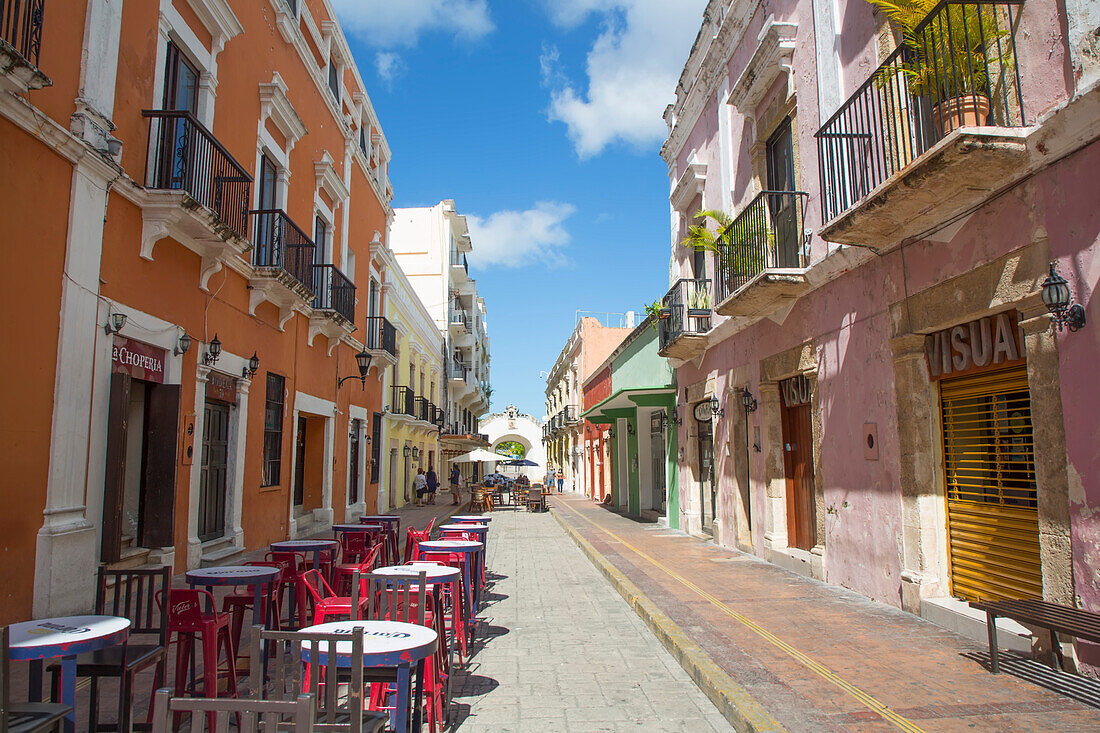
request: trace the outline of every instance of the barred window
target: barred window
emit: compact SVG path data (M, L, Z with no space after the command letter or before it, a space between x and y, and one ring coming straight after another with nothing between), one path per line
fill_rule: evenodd
M281 464L281 443L283 423L285 380L283 376L268 372L267 376L264 428L262 486L273 486L280 484Z

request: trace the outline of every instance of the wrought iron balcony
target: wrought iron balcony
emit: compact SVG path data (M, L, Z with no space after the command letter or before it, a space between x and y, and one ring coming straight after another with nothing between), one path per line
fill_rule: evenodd
M350 323L354 322L355 287L351 282L334 264L318 264L313 266L315 299L312 307L317 310L327 311L337 314Z
M468 366L461 362L456 360L449 360L447 370L449 379L465 382Z
M400 415L406 415L415 417L416 413L415 408L415 396L411 388L397 385L393 385L392 390L390 412Z
M396 358L396 331L392 323L382 316L367 316L366 321L366 328L364 336L364 347L370 351L381 351L386 353L390 356Z
M142 115L150 120L149 139L149 154L146 173L146 184L149 188L185 191L199 204L213 212L231 234L241 239L246 239L252 178L205 126L189 111L145 110Z
M312 297L314 283L313 270L316 248L314 242L281 210L255 210L250 212L253 220L253 265L257 268L280 271L291 277L295 285L308 291Z
M988 193L997 189L1005 175L1018 168L1023 141L987 127L1012 128L1026 125L1015 37L1024 0L942 0L905 40L816 133L825 240L883 247L882 236L900 242L911 231L921 231L930 223L924 218L914 221L913 213L923 213L926 201L933 200L936 210L930 216L949 217L941 203L950 208L957 194L964 195L963 209L974 203L968 189ZM929 160L921 159L956 129L955 138L978 137L979 146L957 138L958 150L942 149ZM883 209L887 198L899 202L894 209ZM875 210L856 217L865 202ZM858 223L855 218L878 219Z
M414 417L422 421L430 422L433 416L431 409L431 402L425 397L418 396L414 398Z
M4 63L5 73L12 73L16 66L23 66L23 73L18 74L23 86L30 88L39 88L50 85L50 80L38 71L43 23L45 0L0 0L0 54L9 56L16 55L15 63Z
M705 350L707 334L711 327L712 310L714 302L711 280L706 278L696 279L679 279L661 300L661 315L657 325L658 337L658 353L662 356L686 360L699 355Z
M805 226L805 204L808 194L797 191L766 191L757 195L738 215L720 237L717 261L717 305L714 310L721 315L751 317L769 315L798 297L809 288L803 271L808 265L808 239Z
M573 425L580 422L579 414L577 406L573 405L570 405L565 407L562 414L563 416L563 425Z
M450 265L453 267L458 267L462 268L464 274L468 275L469 268L466 254L460 252L456 249L451 249L450 254Z

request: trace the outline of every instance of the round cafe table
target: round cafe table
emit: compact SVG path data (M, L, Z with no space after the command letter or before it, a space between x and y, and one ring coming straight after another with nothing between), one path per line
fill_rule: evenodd
M461 600L460 591L462 571L457 568L430 562L415 562L410 564L383 567L375 569L371 574L375 575L405 577L416 577L421 572L425 573L427 583L440 585L447 584L451 586L451 595L453 600L457 601ZM456 640L455 636L460 629L465 612L460 602L454 602L452 606L452 614L451 643L448 647L448 652L453 650ZM465 635L463 638L463 649L465 649Z
M473 619L477 612L480 594L477 584L473 583L474 578L480 577L480 567L479 562L484 546L481 542L462 540L435 540L419 542L420 551L434 551L467 555L471 558L464 566L470 622L473 623Z
M189 571L184 576L191 587L202 586L211 591L214 586L248 586L253 589L254 600L253 615L253 623L267 627L267 600L270 596L270 587L280 573L279 568L264 566L251 566L246 565L202 568Z
M271 543L270 549L275 552L302 553L313 552L313 567L320 571L327 577L321 562L321 553L326 551L333 552L340 546L336 540L318 539L304 539L302 540L290 540Z
M450 518L450 522L461 523L487 523L492 521L491 516L469 515L455 515Z
M61 702L74 710L65 717L65 733L72 733L75 725L75 688L77 655L124 643L128 639L131 621L121 617L96 615L85 615L36 620L12 624L9 628L10 649L9 658L14 661L31 661L29 693L31 702L41 702L42 672L42 660L61 657Z
M415 695L412 720L414 731L421 728L421 703L425 660L437 649L438 634L429 627L400 622L373 620L329 622L301 629L301 633L351 634L355 628L362 628L364 632L363 667L397 669L397 697L394 714L394 730L403 732L409 730L409 717L412 664L416 665L417 687ZM351 663L351 643L336 642L337 666L348 667ZM321 644L316 662L321 665L328 665L328 656L331 652L327 644ZM312 663L310 642L302 641L302 663Z
M398 562L398 548L401 520L399 516L395 515L369 515L358 518L360 523L368 524L382 524L386 526L390 542L389 553L387 559L388 562Z

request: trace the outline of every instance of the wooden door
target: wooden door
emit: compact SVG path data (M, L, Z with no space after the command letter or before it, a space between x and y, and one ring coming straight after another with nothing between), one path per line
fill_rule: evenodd
M176 499L176 476L180 396L182 391L180 385L157 384L152 386L148 393L146 405L144 460L141 501L141 514L139 544L144 547L168 547L174 545L174 510Z
M358 419L352 419L349 433L349 483L347 491L347 505L358 503L359 498L360 462L360 434L362 421Z
M198 536L201 542L224 536L225 526L228 455L229 406L224 403L207 401L204 410L203 445L198 516Z
M117 562L121 556L121 531L125 488L128 417L132 379L128 374L112 373L109 401L106 460L100 560L105 563Z
M698 422L698 455L700 471L699 477L700 503L702 531L708 534L713 534L713 523L716 512L716 494L714 485L712 421Z
M652 509L658 512L662 512L662 507L666 499L666 470L665 435L661 425L660 412L658 411L651 414L650 429L650 441L652 488Z
M809 402L790 407L784 406L781 412L782 431L784 444L784 460L786 491L786 509L789 546L809 550L816 544L816 528L812 444L811 407Z

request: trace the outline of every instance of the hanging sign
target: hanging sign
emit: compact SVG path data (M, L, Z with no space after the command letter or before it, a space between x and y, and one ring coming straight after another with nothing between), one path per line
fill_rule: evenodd
M797 375L797 376L784 380L780 382L780 389L785 407L793 407L810 403L812 396L812 387L809 379L804 375Z
M934 333L926 335L926 354L930 375L933 380L982 372L1024 362L1025 357L1017 326L1017 315L1015 310L986 317Z
M165 370L166 350L140 342L116 336L112 346L112 372L128 374L133 378L156 383L165 383Z

